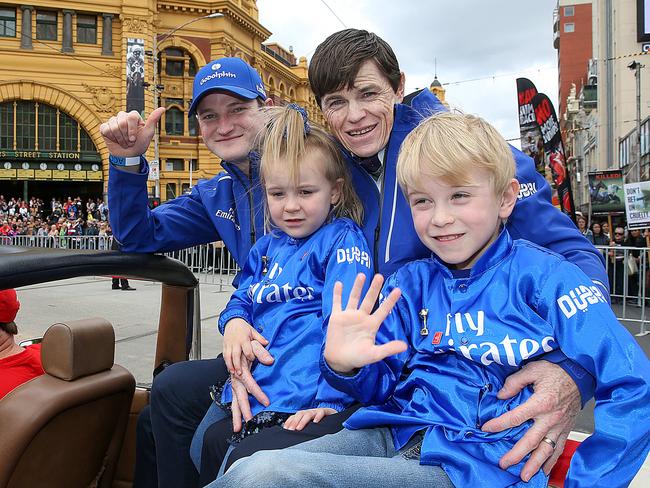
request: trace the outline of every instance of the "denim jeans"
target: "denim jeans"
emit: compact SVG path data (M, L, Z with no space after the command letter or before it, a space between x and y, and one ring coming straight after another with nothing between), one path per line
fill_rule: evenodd
M201 456L203 445L203 441L206 430L213 424L230 416L214 403L212 403L208 410L195 432L190 445L190 456L199 473L201 469Z
M420 465L417 454L419 435L399 451L395 450L391 433L387 427L370 429L352 430L345 429L338 433L322 437L287 449L275 451L261 451L248 458L239 460L223 475L205 488L235 488L248 487L263 488L288 487L321 488L325 487L384 488L426 487L435 488L454 488L451 482L441 467Z
M154 380L151 393L150 408L151 424L155 446L156 463L159 488L197 487L199 475L190 457L189 452L192 439L197 428L212 403L209 393L209 386L227 379L228 373L222 357L209 360L187 361L173 364L160 373Z

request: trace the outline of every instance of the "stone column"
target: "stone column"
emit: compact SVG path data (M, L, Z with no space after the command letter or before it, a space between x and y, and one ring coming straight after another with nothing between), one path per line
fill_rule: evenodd
M32 15L33 7L24 5L20 7L22 11L21 36L21 48L26 49L33 49L32 42Z
M63 10L63 35L62 52L74 52L72 44L72 18L74 11L65 9L67 10Z
M102 38L102 55L113 55L112 44L112 22L113 14L102 13L102 17L103 21Z

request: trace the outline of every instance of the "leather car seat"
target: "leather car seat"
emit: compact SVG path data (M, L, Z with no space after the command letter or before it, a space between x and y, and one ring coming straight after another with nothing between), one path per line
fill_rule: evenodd
M114 364L115 337L112 325L104 319L94 318L52 325L44 335L41 352L45 374L33 379L10 392L0 402L0 488L27 488L37 487L60 488L111 488L121 448L135 386L134 378L125 368Z

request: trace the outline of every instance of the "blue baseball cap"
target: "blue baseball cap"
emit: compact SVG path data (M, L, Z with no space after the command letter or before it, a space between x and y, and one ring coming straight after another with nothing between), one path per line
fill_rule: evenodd
M212 61L200 69L195 76L193 84L193 98L189 110L189 117L194 114L202 97L209 93L219 90L229 92L243 98L251 100L259 97L264 101L267 97L263 82L257 71L240 58L228 57L230 58L222 58Z

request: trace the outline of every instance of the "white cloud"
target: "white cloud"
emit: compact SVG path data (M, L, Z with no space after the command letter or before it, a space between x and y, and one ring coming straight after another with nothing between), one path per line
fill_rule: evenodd
M557 0L454 0L403 0L399 3L392 0L306 0L257 0L260 23L273 32L271 40L287 48L292 45L295 55L311 57L316 46L329 35L346 27L366 29L380 35L393 47L407 78L407 92L429 85L434 77L434 59L437 59L438 80L445 86L447 99L452 105L470 113L481 115L496 126L507 139L519 136L515 79L520 76L530 78L541 92L546 93L557 106L557 52L553 47L553 12Z

